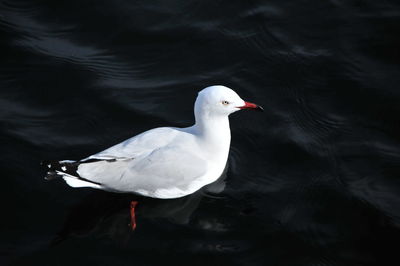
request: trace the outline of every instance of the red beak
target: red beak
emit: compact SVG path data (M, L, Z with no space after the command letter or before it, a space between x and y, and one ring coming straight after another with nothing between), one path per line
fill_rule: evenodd
M238 107L241 109L250 109L258 111L264 111L264 109L260 106L256 104L248 102L245 102L245 105L243 106Z

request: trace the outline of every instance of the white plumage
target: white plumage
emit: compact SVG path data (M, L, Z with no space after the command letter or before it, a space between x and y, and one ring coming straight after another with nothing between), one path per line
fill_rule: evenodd
M204 186L216 180L222 174L227 161L231 139L228 115L241 109L263 109L257 105L243 101L233 90L223 86L211 86L200 91L195 103L195 118L196 122L193 126L185 128L162 127L149 130L78 162L64 161L59 162L60 168L54 169L50 166L50 171L53 170L65 180L67 184L73 187L89 187L117 192L130 192L156 198L178 198L192 193ZM68 171L69 166L75 166L76 175Z

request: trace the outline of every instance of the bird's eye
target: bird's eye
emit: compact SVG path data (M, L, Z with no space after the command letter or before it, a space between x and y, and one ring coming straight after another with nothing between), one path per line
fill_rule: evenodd
M225 101L222 101L223 106L224 105L228 105L229 103L230 102L223 100Z

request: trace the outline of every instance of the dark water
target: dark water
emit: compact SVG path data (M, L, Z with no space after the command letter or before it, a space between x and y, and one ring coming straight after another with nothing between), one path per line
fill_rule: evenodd
M400 219L400 70L400 9L398 1L117 1L32 1L0 0L0 86L1 240L0 245L1 265L364 265L388 265L388 261L399 259ZM188 126L193 122L192 107L197 91L212 84L223 84L236 90L243 98L264 105L265 113L240 112L231 116L232 144L225 186L220 184L211 192L202 191L186 198L168 201L144 200L138 205L138 229L132 233L128 228L130 195L119 195L84 189L73 189L61 182L44 182L44 170L38 165L41 159L80 159L150 128L161 126Z

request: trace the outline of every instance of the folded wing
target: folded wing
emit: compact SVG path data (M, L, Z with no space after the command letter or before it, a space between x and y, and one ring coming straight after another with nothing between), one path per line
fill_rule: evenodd
M182 135L189 134L180 130L179 128L162 127L149 130L124 141L107 149L103 151L90 156L81 161L83 162L92 159L104 159L108 160L117 159L122 159L135 158L141 155L152 151L158 148L163 147L173 142L177 135Z
M178 146L168 146L154 150L147 154L132 159L109 161L101 161L81 164L78 168L78 174L86 179L100 184L109 190L123 192L133 192L152 197L164 198L175 197L178 195L184 196L198 189L197 185L202 177L206 174L208 165L206 161L195 154L188 152L188 150Z

